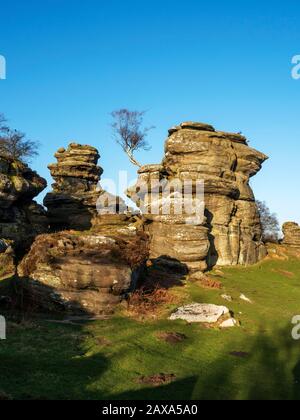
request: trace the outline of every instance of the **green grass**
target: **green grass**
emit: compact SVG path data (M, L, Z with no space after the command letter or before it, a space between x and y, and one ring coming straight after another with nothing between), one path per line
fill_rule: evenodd
M199 302L224 304L230 308L241 323L241 327L228 330L208 329L200 325L189 325L180 321L170 322L166 318L141 322L119 313L108 321L100 321L77 325L60 325L43 321L26 325L10 325L7 340L0 342L0 391L16 399L300 399L300 342L291 339L291 318L300 313L300 260L290 258L289 261L267 261L252 267L223 269L223 290L206 290L193 283L177 289L184 302ZM170 384L158 387L143 386L136 382L141 375L153 375L161 372L176 375L177 380ZM157 338L158 332L178 332L187 335L187 340L172 346ZM219 296L224 293L230 294L235 300L228 304ZM242 292L253 301L252 305L238 299ZM231 356L230 352L246 352L249 356L242 358ZM277 271L283 270L293 273L293 278Z

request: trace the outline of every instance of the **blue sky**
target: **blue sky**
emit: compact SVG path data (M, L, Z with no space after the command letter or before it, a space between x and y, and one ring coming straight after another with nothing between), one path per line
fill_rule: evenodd
M300 53L300 1L242 1L159 0L144 1L130 0L48 0L6 1L0 0L1 12L0 39L0 55L5 55L7 62L7 81L0 80L0 112L5 113L13 126L26 132L28 136L42 143L40 156L31 165L52 184L46 165L54 161L53 154L60 147L72 140L98 147L101 153L101 162L107 178L115 178L119 169L130 171L131 177L135 178L135 171L117 145L112 142L109 124L111 111L123 107L131 109L148 110L146 122L157 127L148 137L153 146L151 152L141 152L138 157L144 164L161 162L168 127L186 120L207 122L222 130L242 132L250 139L250 144L270 156L262 171L252 181L257 198L266 201L282 222L288 220L300 221L300 197L298 193L300 138L299 112L300 104L300 82L291 78L292 57Z

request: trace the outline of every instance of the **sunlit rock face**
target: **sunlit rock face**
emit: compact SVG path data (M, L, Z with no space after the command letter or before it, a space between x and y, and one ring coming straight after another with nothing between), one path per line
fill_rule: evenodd
M48 215L52 230L56 231L64 229L87 230L98 224L97 217L102 214L111 213L125 213L127 208L121 199L114 197L102 189L99 183L103 172L102 168L97 164L100 157L98 150L91 146L72 143L66 149L60 148L55 155L57 163L49 165L50 172L55 182L52 186L53 191L47 194L45 198L44 203L48 210ZM101 201L103 204L102 208L97 204Z
M134 198L138 205L143 209L151 237L151 253L154 258L165 254L187 264L190 269L202 271L217 264L222 265L254 264L267 254L261 239L262 234L260 219L253 192L249 184L249 179L259 171L267 157L263 154L249 147L246 138L238 134L233 134L216 131L212 126L200 123L187 122L170 129L168 138L165 145L165 156L161 165L151 165L140 169L137 185L128 191L129 196ZM193 204L193 211L189 213L183 212L179 217L172 209L169 215L159 214L152 214L146 210L149 203L149 188L157 182L167 181L172 183L179 181L183 183L191 183L192 187L189 193ZM170 194L162 195L158 207L162 207L166 199L173 204L179 199L172 189ZM196 193L196 184L204 182L204 202Z
M72 143L66 149L62 148L56 153L57 163L48 166L55 181L52 192L48 193L44 201L47 208L50 226L53 233L37 236L29 252L18 267L18 273L25 291L26 299L31 303L45 310L92 316L112 313L117 304L121 302L127 292L133 290L136 283L143 272L148 255L148 236L143 232L141 219L130 213L122 200L104 191L99 183L102 170L98 165L99 153L94 147Z
M0 238L7 240L13 241L13 246L16 248L26 249L30 245L36 235L47 231L48 224L45 210L32 199L45 189L47 185L46 180L42 178L25 164L19 161L0 155Z
M297 223L293 222L288 222L283 225L283 233L284 235L283 244L286 245L296 248L300 248L300 227Z
M49 165L50 172L55 182L52 186L53 191L47 194L44 200L44 204L47 208L51 227L54 230L69 229L78 229L82 230L91 228L91 219L96 213L96 204L99 193L97 190L97 185L103 170L97 164L99 157L98 150L90 146L71 143L67 149L61 148L56 152L57 163Z

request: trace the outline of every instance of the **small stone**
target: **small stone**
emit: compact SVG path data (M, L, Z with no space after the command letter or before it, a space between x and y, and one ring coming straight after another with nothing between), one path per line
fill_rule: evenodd
M220 326L220 328L231 328L237 326L238 323L237 322L234 318L230 318L230 319L224 321Z
M243 294L241 294L240 299L248 303L252 304L252 301Z
M229 302L232 302L233 300L231 296L229 295L223 294L221 297L225 300Z

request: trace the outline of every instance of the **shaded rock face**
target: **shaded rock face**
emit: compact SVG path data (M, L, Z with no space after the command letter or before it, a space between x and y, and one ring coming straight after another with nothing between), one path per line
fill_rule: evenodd
M35 197L46 188L47 184L45 180L23 163L4 156L0 156L0 238L2 238L14 241L15 247L25 249L31 244L36 235L47 231L48 222L44 208L36 203L33 199Z
M49 311L64 311L74 314L97 315L111 313L115 305L119 303L124 295L133 288L148 255L147 238L141 234L134 234L131 228L126 234L125 229L122 235L115 237L92 233L76 234L67 232L38 236L30 251L21 263L18 270L29 299L33 303Z
M283 225L283 231L284 235L283 244L286 245L296 248L300 248L300 227L297 223L293 222L288 222Z
M14 257L14 253L13 249L11 245L8 241L1 239L0 240L0 290L1 288L1 281L5 279L10 278L15 274L16 268L15 270Z
M157 257L165 254L186 263L192 271L202 271L217 264L222 265L253 264L266 255L266 251L261 239L262 233L260 219L253 192L249 184L249 179L259 171L267 157L263 154L249 147L245 137L238 134L233 134L216 131L211 125L188 122L170 129L165 148L165 156L161 165L152 165L141 168L137 185L128 191L128 195L134 199L143 210L149 197L149 186L165 180L169 183L176 181L192 183L190 194L195 208L203 208L200 212L177 214L173 211L168 215L146 213L147 228L151 236L151 256ZM178 199L173 191L163 199L159 199L158 207L163 206L164 201L169 201L174 205ZM195 193L197 183L204 182L204 202Z

